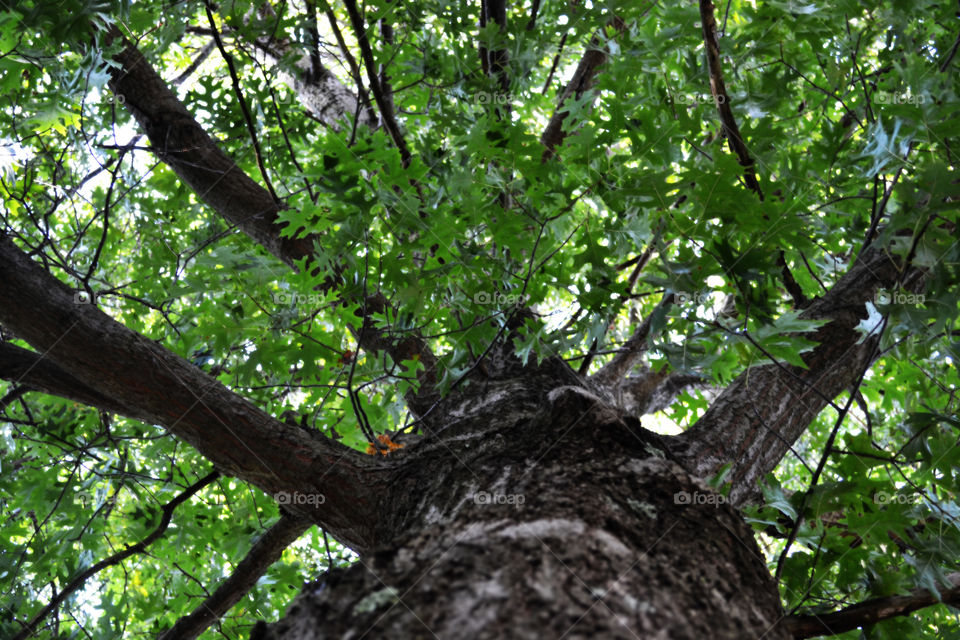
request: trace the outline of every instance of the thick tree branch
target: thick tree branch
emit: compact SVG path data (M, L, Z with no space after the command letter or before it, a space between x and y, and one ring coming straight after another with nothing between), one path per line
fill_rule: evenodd
M5 235L0 237L0 323L81 383L121 405L124 414L167 427L170 432L189 443L227 475L236 476L272 494L296 492L313 497L305 504L289 503L290 510L320 524L343 543L362 551L377 542L377 508L374 503L383 491L372 473L382 464L317 433L279 422L187 361L111 319L92 304L75 304L73 291L27 257Z
M677 395L686 388L696 385L704 385L705 381L703 377L696 374L682 373L658 374L650 370L644 375L627 377L620 385L619 394L621 398L621 406L632 414L638 416L655 413L663 410L670 406Z
M84 384L49 360L36 353L8 343L0 343L0 378L19 384L27 391L36 391L63 398L111 412L130 415L127 408Z
M115 58L121 66L113 71L111 83L115 93L124 95L126 105L151 139L158 157L169 165L213 210L291 267L299 260L311 257L316 236L310 235L297 239L279 237L284 226L276 223L278 208L269 193L253 181L223 153L134 46L126 41L126 47ZM372 330L364 333L367 341L360 346L366 349L386 350L395 362L406 360L414 353L419 354L425 367L419 374L422 392L430 398L419 403L416 397L410 397L413 410L432 404L433 388L436 372L432 367L436 364L425 341L417 335L406 336L400 341L380 341L380 333ZM339 276L330 273L323 286L332 287Z
M32 636L37 630L38 625L65 600L84 585L88 579L108 567L118 564L127 558L135 554L141 553L150 545L162 536L169 526L175 509L220 476L219 472L213 471L186 489L161 508L162 514L160 522L154 530L140 542L130 545L84 570L62 589L56 595L45 607L32 618L14 638L14 640L23 640Z
M293 269L297 260L311 257L314 238L310 236L298 238L281 238L280 233L285 225L276 222L281 207L266 190L249 178L211 139L139 51L124 38L124 47L115 57L118 67L111 69L111 87L115 94L124 98L124 103L147 134L159 159L163 161L215 211ZM122 38L115 27L109 34L110 39Z
M254 543L244 559L240 561L232 574L207 598L189 614L179 619L174 626L160 636L159 640L192 640L196 638L234 606L245 596L272 564L279 560L284 550L312 526L312 522L289 515L284 515Z
M855 329L867 315L866 302L872 299L878 289L903 285L906 289L919 290L923 282L922 273L884 251L869 248L859 257L851 268L828 292L805 309L801 318L830 320L809 337L820 345L802 356L808 368L771 364L752 367L736 378L713 403L698 422L680 436L678 453L692 473L701 477L712 476L728 463L733 464L729 478L732 484L730 499L738 505L755 493L757 482L775 467L816 416L837 395L852 385L875 352L873 338L861 341L861 334Z
M666 294L656 308L651 311L621 348L618 354L591 377L591 381L595 384L612 388L617 387L633 366L639 362L646 347L646 340L649 335L653 319L656 315L665 313L667 308L673 303L673 294Z
M642 353L646 348L646 340L651 327L651 317L647 317L613 359L591 378L594 383L613 389L622 383L622 380L639 361ZM627 279L627 290L628 295L635 285L640 273L650 260L658 246L664 224L662 219L644 251L637 257L622 263L615 268L619 271L632 266L635 267ZM672 294L663 299L660 304L651 314L658 312L663 307L672 303ZM594 350L593 348L585 360L585 366L581 368L581 372L585 372Z
M797 639L837 635L858 628L867 626L884 620L909 614L920 609L942 603L960 606L960 573L953 573L947 576L947 582L952 586L947 589L941 589L940 597L925 588L914 589L907 595L875 598L829 614L805 615L792 615L783 619L780 624Z

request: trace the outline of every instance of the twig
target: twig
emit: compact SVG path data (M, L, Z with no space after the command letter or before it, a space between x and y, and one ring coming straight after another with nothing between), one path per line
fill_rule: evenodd
M190 613L182 617L166 632L158 640L193 640L240 601L253 587L257 581L281 556L284 550L312 526L311 522L285 513L281 518L262 535L252 546L244 558L239 562L231 575L210 595Z
M711 89L731 151L737 156L739 162L744 168L744 179L748 188L756 193L762 202L764 197L754 170L754 162L744 142L730 105L730 99L725 86L721 64L717 28L712 0L700 0L699 4L703 35L709 68Z
M141 541L124 549L93 565L84 571L74 579L52 599L50 603L34 616L14 638L14 640L24 640L34 634L37 629L37 625L52 612L68 597L83 586L88 579L105 568L118 564L132 555L143 552L147 547L162 536L170 524L174 510L202 489L216 480L221 475L217 470L209 474L189 487L162 507L162 515L160 523L148 536Z
M210 24L214 40L219 51L227 64L234 91L238 99L253 146L257 164L266 187L275 202L280 202L267 173L254 122L245 98L242 92L239 79L233 58L226 50L220 37L211 8L210 0L206 0L205 7L208 20Z
M374 58L363 19L358 10L355 0L344 0L344 5L347 11L361 51L361 58L368 76L368 80L385 127L400 152L403 168L408 168L412 157L408 147L403 137L390 104L383 92L377 72Z

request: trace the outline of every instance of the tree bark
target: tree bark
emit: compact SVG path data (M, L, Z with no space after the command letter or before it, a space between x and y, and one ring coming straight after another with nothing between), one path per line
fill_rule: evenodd
M0 343L0 378L23 385L27 391L36 391L63 398L111 412L129 414L129 410L112 399L90 388L41 355L8 343Z
M758 482L775 468L817 415L838 395L856 383L859 375L877 356L875 336L864 340L856 328L867 316L866 302L872 300L878 289L897 287L898 283L911 290L917 290L923 285L923 273L882 249L870 248L865 250L828 293L814 301L800 316L809 319L829 319L828 323L810 336L819 346L802 356L807 368L778 364L769 364L750 368L735 379L711 405L699 421L679 437L685 467L699 477L711 477L729 462L733 465L728 479L732 484L730 496L735 504L741 504L756 495Z
M257 627L251 638L297 640L352 637L441 638L721 638L789 638L777 625L782 616L777 591L748 525L728 503L670 459L663 440L577 384L575 373L559 361L546 361L541 368L526 367L517 377L474 381L441 408L448 426L435 438L403 451L397 459L391 486L399 489L389 515L397 540L361 557L361 562L346 571L334 571L304 589L281 622Z
M287 494L290 510L326 528L339 540L356 549L366 549L377 543L379 482L377 472L384 463L312 431L278 421L179 356L111 319L93 304L76 304L73 291L32 261L7 238L0 233L0 324L44 354L43 358L97 394L108 398L124 415L164 427L193 446L226 475L236 476L274 495ZM293 492L313 497L297 501Z
M255 48L266 58L266 62L276 70L279 76L296 94L301 105L320 122L338 131L345 126L350 128L355 118L360 125L374 129L378 125L375 113L328 69L322 63L319 56L315 57L303 46L283 38L274 38L275 28L264 28L264 35L254 39ZM267 19L266 26L276 19L276 13L270 5L266 3L260 7L260 16Z
M738 378L689 432L669 441L645 430L634 417L600 398L610 395L556 359L525 367L511 359L509 345L496 345L495 353L507 355L502 366L477 367L455 391L416 412L431 436L382 458L364 456L314 433L277 421L176 355L118 324L92 305L75 305L72 292L0 235L0 322L35 348L42 357L5 349L9 370L31 375L51 392L110 407L132 417L167 427L227 473L275 494L324 496L321 503L286 505L293 514L319 524L361 554L361 563L307 587L282 621L255 629L259 638L388 637L503 637L786 638L777 589L748 527L734 507L750 495L758 480L775 466L821 409L853 382L875 354L873 340L861 341L856 328L875 289L919 281L919 275L877 249L868 250L830 292L810 305L804 316L830 320L814 337L821 345L804 357L809 369L771 365L752 368ZM312 239L281 239L277 203L222 152L133 46L126 42L110 81L150 138L156 152L212 208L290 266L312 254ZM568 88L569 97L587 91L605 54L598 49ZM701 480L733 462L731 502L710 490ZM561 142L564 112L558 109L552 129L560 138L544 137L549 151ZM391 341L377 347L418 356L420 343L403 346ZM637 397L647 398L642 381L635 381Z

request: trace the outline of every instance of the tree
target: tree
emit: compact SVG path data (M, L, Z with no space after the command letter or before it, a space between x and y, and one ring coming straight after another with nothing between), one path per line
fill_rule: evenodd
M0 12L5 164L0 252L0 364L3 454L0 578L8 595L0 622L3 637L319 638L324 637L914 637L957 634L952 605L960 599L957 417L958 300L957 28L953 6L924 0L881 7L743 2L569 4L443 3L95 2L19 3Z

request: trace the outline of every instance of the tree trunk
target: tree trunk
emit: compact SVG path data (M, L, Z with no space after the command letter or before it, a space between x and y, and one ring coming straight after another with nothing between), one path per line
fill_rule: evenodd
M305 588L280 623L258 625L251 638L296 640L357 637L424 638L711 638L787 638L786 631L776 626L783 615L776 588L747 524L725 500L670 460L662 439L591 394L561 361L546 361L540 368L524 368L508 378L475 379L437 408L445 425L438 435L395 453L393 486L406 489L382 516L382 529L396 531L396 541L364 555L351 569L332 572Z

